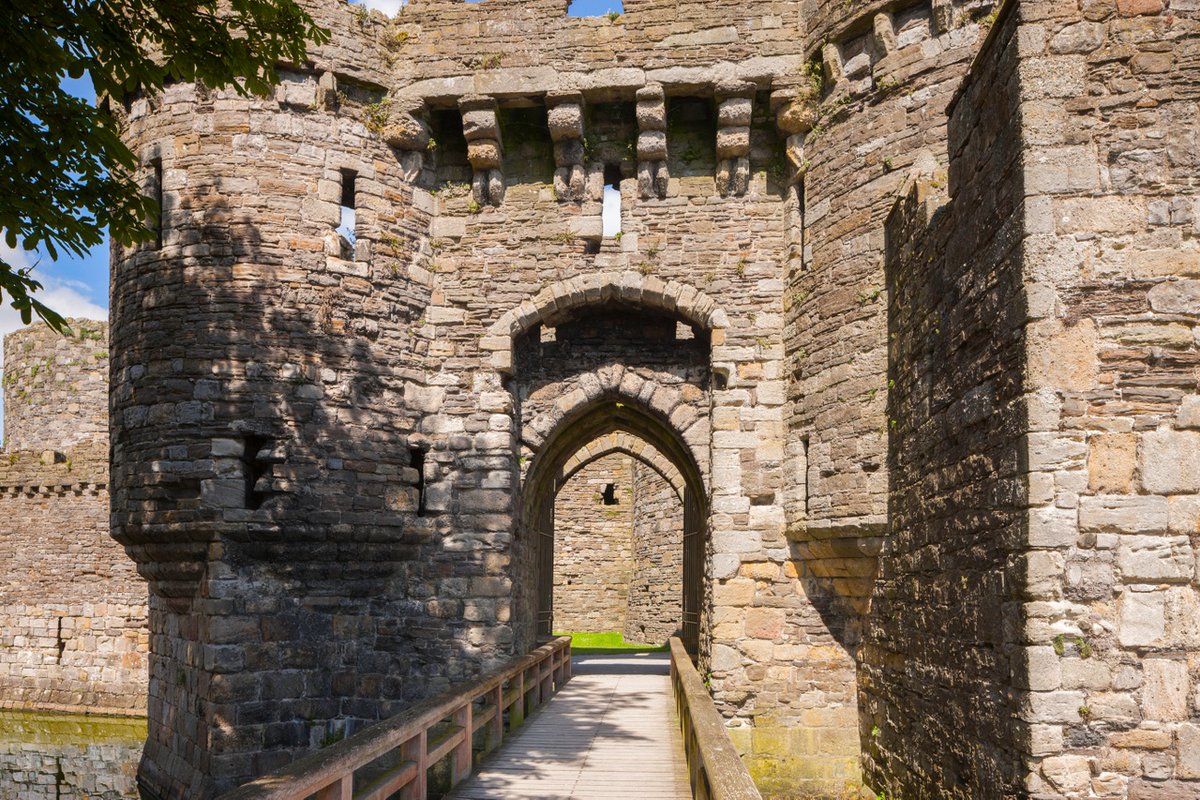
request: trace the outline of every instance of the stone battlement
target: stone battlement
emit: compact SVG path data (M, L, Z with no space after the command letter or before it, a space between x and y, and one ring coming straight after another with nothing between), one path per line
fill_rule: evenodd
M108 352L106 323L72 318L70 335L59 335L40 323L5 336L4 407L5 449L0 454L0 549L8 555L0 564L0 708L144 714L146 705L148 635L146 586L119 545L109 537Z

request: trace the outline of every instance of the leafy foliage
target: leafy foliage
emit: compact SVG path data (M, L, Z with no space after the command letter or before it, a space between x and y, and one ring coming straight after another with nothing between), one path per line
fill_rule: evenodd
M81 255L104 240L105 229L123 246L155 238L145 223L159 214L155 200L145 197L135 179L138 158L120 141L117 121L108 109L131 95L156 92L171 81L197 82L211 88L234 87L240 94L266 94L277 81L276 62L303 62L308 42L324 43L330 35L292 0L28 0L0 4L0 23L6 34L0 38L0 225L9 247L42 248L54 259L60 251ZM42 286L31 274L0 259L0 287L27 324L35 313L60 332L66 327L64 319L32 296ZM60 84L65 75L76 78L88 72L102 101L95 106L70 95Z

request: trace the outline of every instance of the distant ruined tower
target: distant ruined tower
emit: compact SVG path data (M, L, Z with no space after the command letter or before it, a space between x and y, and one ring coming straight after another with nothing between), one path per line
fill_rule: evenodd
M40 322L4 336L4 449L0 456L0 653L0 708L131 714L145 713L148 676L146 613L147 587L109 532L108 453L108 328L105 322L71 318L72 334L59 335Z
M618 451L670 478L680 535L679 625L735 741L764 790L828 796L863 785L892 797L1192 796L1200 778L1195 668L1197 441L1197 101L1198 10L1190 0L1051 2L1047 0L626 0L622 15L568 18L565 0L410 0L394 20L334 1L309 4L334 37L303 64L284 65L274 96L249 98L178 82L156 97L112 98L149 191L162 199L161 241L112 251L112 530L150 586L150 732L139 777L162 798L206 798L529 649L555 625L556 500L577 465ZM621 237L603 237L602 198L619 193Z

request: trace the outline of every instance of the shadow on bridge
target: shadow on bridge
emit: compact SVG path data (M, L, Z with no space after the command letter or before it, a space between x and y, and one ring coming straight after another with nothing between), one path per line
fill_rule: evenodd
M453 798L480 800L484 798L625 798L629 797L690 798L691 794L669 681L669 655L662 653L630 655L586 655L573 658L573 677L559 693L482 764L479 772L448 795Z

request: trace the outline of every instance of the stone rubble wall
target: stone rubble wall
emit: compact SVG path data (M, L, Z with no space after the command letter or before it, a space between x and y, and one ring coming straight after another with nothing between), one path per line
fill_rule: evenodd
M676 489L654 469L636 460L632 465L633 492L631 499L633 506L632 531L633 555L628 594L628 609L623 628L625 641L660 645L679 633L682 624L684 508Z
M635 505L633 460L625 454L613 454L599 459L581 469L559 490L554 506L554 630L565 632L604 632L623 629L634 562L633 543ZM607 483L615 486L616 505L605 505L601 499Z
M41 323L5 336L4 406L6 446L0 457L0 584L0 708L144 714L148 676L147 587L120 546L109 537L107 401L107 324L72 318L73 335L60 336Z
M940 209L938 179L918 185L889 224L893 350L892 530L872 608L860 685L878 743L868 751L868 775L884 788L956 786L954 797L992 796L990 786L1032 797L1190 798L1200 792L1194 729L1195 513L1197 440L1188 409L1197 403L1197 300L1187 293L1195 270L1195 96L1182 88L1194 82L1197 11L1156 2L1100 4L1079 8L1035 1L1007 4L951 113L950 205ZM921 737L943 722L946 737L968 724L991 744L947 760L946 739ZM963 573L961 586L935 581L930 564L988 565L980 555L990 553L991 573ZM969 626L965 635L908 645L912 620L927 620L940 632ZM922 445L934 429L933 442L959 442L962 453L933 452ZM967 326L952 309L964 306L989 329ZM913 669L923 669L919 693L904 697ZM929 597L953 599L941 620ZM931 680L946 687L929 706ZM963 645L971 640L992 645L979 653ZM977 507L974 518L945 511ZM905 599L904 584L922 589Z
M1024 731L1018 714L1025 682L1020 655L1021 602L1026 582L1021 560L1026 491L1022 462L1024 412L1021 381L1026 359L1021 272L1021 119L1011 111L1017 103L1017 16L1007 12L1001 15L954 108L949 128L949 191L954 200L944 208L947 176L941 171L917 177L888 220L889 400L890 526L873 587L859 657L859 692L867 783L889 794L973 799L1018 796L1023 790Z
M1021 3L1019 82L1025 153L1024 275L1027 286L1028 546L1023 642L1030 691L1020 716L1030 726L1026 784L1031 797L1192 797L1200 795L1200 679L1195 654L1200 642L1200 578L1195 557L1200 538L1200 195L1195 181L1200 168L1200 10L1194 2L1121 1L1070 8L1042 1Z

